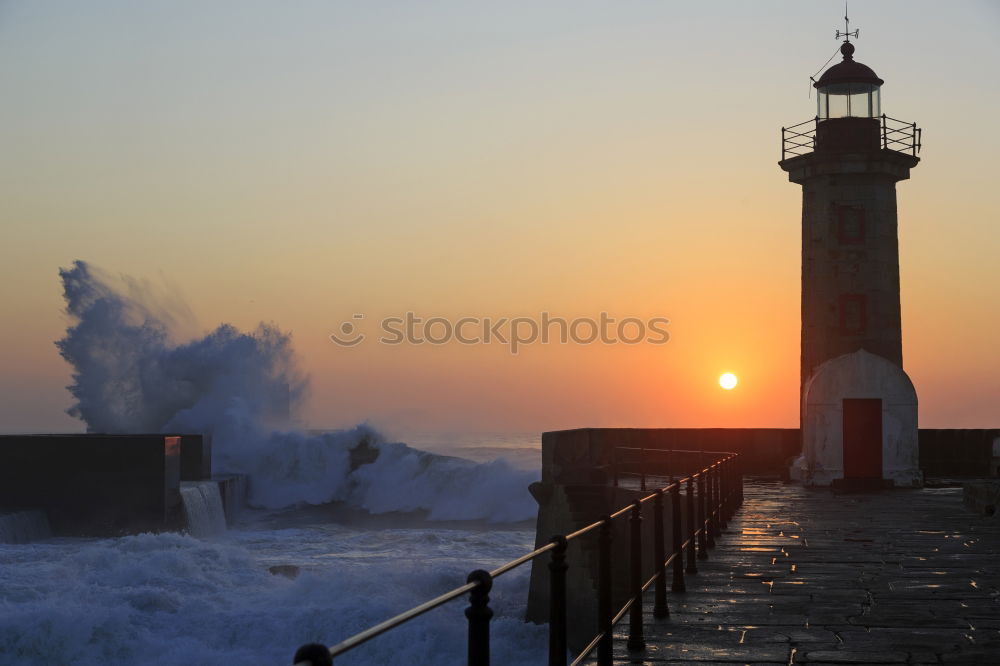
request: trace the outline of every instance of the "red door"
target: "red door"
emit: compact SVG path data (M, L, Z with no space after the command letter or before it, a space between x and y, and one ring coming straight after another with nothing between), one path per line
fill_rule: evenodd
M843 399L843 443L844 479L882 478L882 399Z

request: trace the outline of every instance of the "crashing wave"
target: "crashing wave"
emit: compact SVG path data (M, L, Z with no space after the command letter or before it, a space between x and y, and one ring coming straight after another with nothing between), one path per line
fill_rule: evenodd
M188 311L177 299L158 293L151 285L126 277L114 278L80 260L60 272L71 325L63 338L56 343L63 357L73 366L73 383L68 387L76 402L67 412L85 422L89 432L199 432L212 437L213 469L218 472L247 474L250 478L250 504L271 509L343 501L373 513L424 511L430 520L462 520L519 521L534 517L535 505L526 489L538 474L515 469L502 460L484 464L420 451L399 443L387 443L371 426L361 425L349 430L317 434L288 429L288 414L304 397L309 381L298 367L290 335L273 325L262 324L249 334L224 323L206 335L183 342L174 342L176 322Z

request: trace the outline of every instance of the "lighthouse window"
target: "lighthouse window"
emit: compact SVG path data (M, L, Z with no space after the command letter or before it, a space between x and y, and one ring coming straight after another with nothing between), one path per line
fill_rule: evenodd
M880 99L880 88L876 85L857 83L830 84L820 88L817 97L818 110L817 115L822 120L835 118L854 117L877 117L881 114Z
M859 206L843 206L837 206L838 239L841 244L848 245L864 244L865 240L865 212L863 208Z
M827 102L826 117L831 118L838 118L850 116L848 103L849 95L827 95Z
M864 335L867 326L866 295L862 294L843 294L840 298L840 332L844 335Z

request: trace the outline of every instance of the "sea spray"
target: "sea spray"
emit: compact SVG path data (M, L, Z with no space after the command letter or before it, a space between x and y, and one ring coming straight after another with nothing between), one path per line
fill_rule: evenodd
M526 487L537 478L537 473L515 469L502 459L487 463L474 463L463 459L431 454L413 449L403 444L379 444L380 455L373 463L359 467L352 475L351 502L374 513L397 511L427 510L429 520L465 520L484 519L494 522L520 521L534 518L536 505Z
M67 313L73 320L64 337L56 343L62 356L74 367L73 382L68 388L77 402L67 412L85 422L89 432L123 433L189 429L201 433L235 428L252 416L256 427L266 427L281 414L281 403L295 403L305 391L306 381L296 366L290 336L273 325L261 324L253 333L244 333L225 323L206 335L180 344L172 341L171 323L178 319L149 286L124 276L116 281L80 260L70 268L61 270Z
M179 342L171 328L185 309L177 298L162 298L148 284L126 277L115 279L80 260L60 272L71 326L56 346L74 369L72 384L68 387L76 402L67 412L85 421L89 432L195 432L213 436L213 470L218 473L240 473L250 475L250 504L271 509L343 501L375 513L423 511L430 520L487 520L497 522L526 520L534 517L535 505L526 489L538 472L518 470L502 461L480 464L416 450L403 444L387 442L367 424L343 431L314 434L288 429L287 414L304 396L308 381L300 370L289 335L274 325L262 324L249 334L224 323L205 336Z

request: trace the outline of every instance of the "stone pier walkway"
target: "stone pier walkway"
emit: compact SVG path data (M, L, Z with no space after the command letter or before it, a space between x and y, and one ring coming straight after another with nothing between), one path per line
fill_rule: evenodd
M893 490L880 493L840 495L779 483L747 482L745 502L697 575L687 577L688 592L668 595L671 618L657 621L651 614L651 591L646 595L646 650L632 653L626 649L627 620L615 634L615 661L624 664L706 663L779 664L1000 664L1000 521L980 517L963 508L960 489Z

